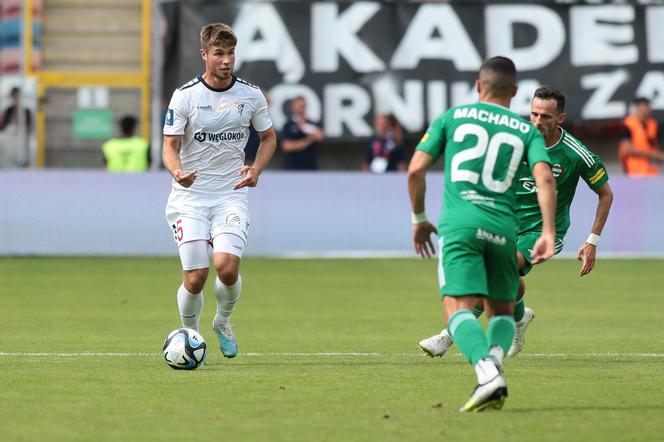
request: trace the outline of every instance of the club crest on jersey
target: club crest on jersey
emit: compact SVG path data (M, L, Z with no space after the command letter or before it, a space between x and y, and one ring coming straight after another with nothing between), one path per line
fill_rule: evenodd
M215 107L215 111L219 113L223 113L227 112L230 108L232 104L229 102L225 101L221 101L217 103Z
M552 166L552 172L553 176L557 178L558 177L563 174L564 170L562 166L559 164L557 163Z
M235 102L234 104L238 111L240 116L241 116L244 108L245 104L244 102Z

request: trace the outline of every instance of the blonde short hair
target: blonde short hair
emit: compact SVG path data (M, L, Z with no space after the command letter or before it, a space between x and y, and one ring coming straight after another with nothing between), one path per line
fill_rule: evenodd
M237 37L229 26L223 23L212 23L205 26L201 29L200 36L201 48L207 51L213 46L236 46L237 42Z

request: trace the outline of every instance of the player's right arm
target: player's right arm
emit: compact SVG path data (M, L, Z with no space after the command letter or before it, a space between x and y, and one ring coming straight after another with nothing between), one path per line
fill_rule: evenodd
M427 220L425 216L424 199L426 187L426 183L425 179L426 171L433 162L433 158L426 152L419 150L414 153L409 165L408 172L408 189L411 202L412 212L413 216L412 221L414 246L416 253L424 258L428 258L435 255L435 251L433 243L431 239L431 234L437 233L437 228Z
M181 139L189 122L189 113L190 102L187 96L180 90L176 90L172 97L167 110L163 132L162 160L165 167L169 172L175 181L182 186L188 188L193 184L197 176L196 170L185 173L182 169L180 155Z
M537 188L537 196L542 216L542 234L533 247L531 263L534 265L551 258L554 254L555 229L556 191L555 179L552 174L550 165L545 162L537 162L533 169L533 174Z
M441 154L443 147L444 122L440 116L433 122L431 126L421 139L411 160L408 169L408 190L411 203L412 215L413 240L416 253L425 258L435 256L435 249L430 235L438 233L436 227L426 219L424 201L426 186L425 176L428 169Z
M191 186L197 177L197 171L191 171L187 173L183 172L179 154L181 139L181 135L164 135L163 141L162 156L163 164L177 183L187 188Z
M542 137L537 130L534 130L532 139L528 147L528 162L531 166L533 175L537 189L537 196L542 216L542 232L540 237L533 246L531 263L534 265L542 262L554 256L555 228L556 196L556 183L551 170L550 159L546 151L544 141Z

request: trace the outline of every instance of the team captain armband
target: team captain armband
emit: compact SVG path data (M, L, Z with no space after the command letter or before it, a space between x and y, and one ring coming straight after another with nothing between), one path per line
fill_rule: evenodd
M604 168L600 168L593 176L589 178L589 181L591 185L595 184L603 178L606 174L606 172Z
M596 246L598 245L600 239L600 235L594 234L595 233L590 233L586 241L586 243Z
M423 223L428 221L425 212L423 212L418 214L412 213L411 214L411 220L412 224L418 224Z

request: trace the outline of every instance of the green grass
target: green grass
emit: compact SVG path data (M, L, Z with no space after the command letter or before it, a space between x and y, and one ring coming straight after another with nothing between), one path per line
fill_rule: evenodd
M579 279L577 262L557 260L536 269L528 278L527 302L538 314L530 328L523 353L505 364L510 395L502 412L466 415L456 412L475 386L472 368L456 353L432 361L419 353L415 342L441 329L441 308L436 292L435 261L414 260L273 260L247 258L243 263L244 290L234 322L242 353L234 360L222 359L210 328L215 300L208 286L201 330L212 350L206 366L190 373L170 370L158 355L167 332L179 326L174 293L180 281L178 259L0 259L0 312L3 328L0 340L0 355L0 432L2 440L76 441L211 440L228 441L413 441L421 440L598 441L661 440L664 426L664 260L600 261L594 273ZM321 353L371 352L379 355L357 356L278 355L274 353ZM130 356L58 356L53 353L134 353ZM45 352L50 355L14 355Z

